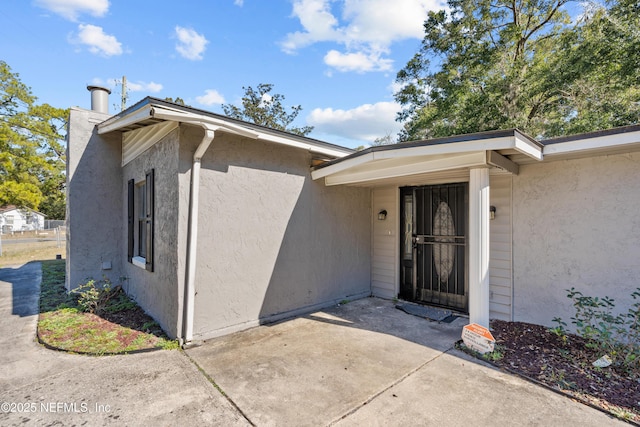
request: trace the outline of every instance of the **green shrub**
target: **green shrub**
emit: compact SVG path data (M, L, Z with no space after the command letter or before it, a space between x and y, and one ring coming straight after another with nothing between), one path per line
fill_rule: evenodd
M572 288L567 291L567 297L572 300L575 313L570 322L575 325L577 334L588 340L588 345L610 356L615 364L634 376L640 375L640 287L630 295L635 301L626 313L614 314L615 304L613 299L608 297L601 298L582 295L584 294ZM559 325L551 331L564 336L566 323L557 317L553 320Z
M101 281L97 282L91 279L71 292L77 294L77 303L79 308L85 312L98 314L105 313L115 313L135 308L138 305L127 296L120 285L114 287L108 278L105 278Z
M100 298L101 290L96 286L96 282L92 279L72 291L73 293L77 294L77 302L80 309L84 312L95 313L98 308L98 302Z

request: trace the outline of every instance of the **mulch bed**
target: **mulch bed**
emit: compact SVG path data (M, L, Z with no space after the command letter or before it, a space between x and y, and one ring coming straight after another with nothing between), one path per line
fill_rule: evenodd
M496 340L496 348L502 352L503 357L492 363L542 383L552 388L584 401L634 423L640 423L640 379L637 374L629 374L619 367L613 365L606 368L593 367L592 363L603 355L596 350L587 346L587 342L579 336L568 334L563 337L551 332L548 327L521 322L509 322L494 320L491 324L492 332Z

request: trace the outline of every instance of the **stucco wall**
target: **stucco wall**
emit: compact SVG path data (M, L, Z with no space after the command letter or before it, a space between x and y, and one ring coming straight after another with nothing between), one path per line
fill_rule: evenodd
M219 132L202 161L194 330L196 339L215 336L351 297L359 297L370 294L370 189L345 187L331 188L310 179L310 153L298 149L240 138ZM181 147L181 171L188 168L201 131L195 132Z
M99 280L106 276L115 282L121 273L122 221L121 174L120 164L121 158L121 143L119 134L104 136L98 135L95 129L95 125L107 119L109 115L81 109L71 108L68 129L67 160L67 251L66 256L67 264L66 285L68 289L73 289L90 278ZM111 264L111 269L103 269L103 262Z
M179 267L179 258L184 256L184 250L178 247L178 222L180 217L178 199L178 156L179 130L177 129L122 168L122 179L118 186L121 192L121 219L119 231L122 241L120 257L123 266L124 286L128 294L132 296L146 312L158 322L169 336L176 337L180 326L179 311L182 300L181 286L185 277ZM136 183L144 181L146 172L151 169L155 170L154 248L154 271L150 272L127 261L127 181L133 178Z
M606 156L521 166L519 175L513 178L514 318L518 320L551 325L553 317L562 316L568 324L572 314L570 301L566 296L566 289L573 287L588 295L601 297L606 295L615 298L618 308L623 309L631 303L630 293L640 285L640 196L640 153Z

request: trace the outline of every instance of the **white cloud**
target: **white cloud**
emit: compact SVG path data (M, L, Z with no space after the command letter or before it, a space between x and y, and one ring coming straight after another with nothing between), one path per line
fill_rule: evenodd
M334 135L364 141L373 142L376 138L380 138L390 134L393 138L401 129L402 125L395 121L396 115L400 110L400 105L394 102L380 102L373 104L365 104L349 110L326 108L315 108L309 115L306 120L308 124L314 126L314 133Z
M393 61L389 59L381 58L380 55L375 53L369 54L362 52L348 53L344 54L335 50L331 50L324 56L324 63L342 72L356 71L360 73L372 71L389 71L392 67Z
M301 32L289 33L286 38L281 44L284 51L288 53L293 53L298 49L317 42L324 41L337 41L342 39L340 31L336 28L338 24L338 20L331 13L329 0L295 0L293 3L293 10L292 15L298 18L305 31Z
M424 35L423 24L429 11L443 9L446 5L445 0L396 0L392 2L387 0L294 0L292 16L298 18L304 30L288 34L281 43L282 49L288 53L293 53L302 48L318 42L334 42L344 47L344 53L334 49L328 52L324 59L326 64L340 71L354 71L361 72L390 70L392 60L382 57L387 54L392 43L402 40L414 38L421 39ZM332 9L333 5L335 9L340 8L340 21Z
M123 53L122 47L121 43L117 41L116 36L105 34L102 27L86 24L88 25L80 24L78 27L78 36L71 40L74 43L82 44L88 46L90 53L99 54L105 56L110 56L119 55Z
M158 83L153 82L149 82L137 81L135 82L127 80L127 92L144 92L155 93L159 92L163 89L163 85ZM101 86L110 88L113 90L121 90L121 78L110 78L105 80L97 77L91 80L93 85Z
M199 60L204 59L202 55L206 49L206 45L210 42L201 34L198 34L195 30L178 26L175 26L175 33L179 41L176 45L177 52L183 57L190 60Z
M77 21L79 15L83 13L87 13L92 16L97 17L103 16L107 13L110 4L108 0L36 0L35 2L38 6L51 11L71 21Z
M209 106L217 104L222 104L226 102L224 98L218 91L211 89L207 89L209 90L205 90L205 94L201 96L196 97L197 102L202 105Z
M159 92L163 89L163 85L158 83L152 82L144 82L140 81L136 82L127 81L127 90L133 92L144 92L155 93Z
M234 5L241 7L243 6L244 2L244 0L234 0Z

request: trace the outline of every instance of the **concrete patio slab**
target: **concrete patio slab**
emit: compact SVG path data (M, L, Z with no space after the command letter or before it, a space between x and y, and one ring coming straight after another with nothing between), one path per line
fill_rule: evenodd
M262 426L281 425L456 425L617 425L622 423L604 414L514 376L502 373L453 349L467 320L461 317L450 324L440 324L409 315L396 309L393 302L374 298L367 298L272 325L267 325L211 340L186 352L224 391L252 423Z
M532 426L595 427L626 424L598 411L590 408L517 377L494 369L457 350L452 350L434 359L415 373L335 424L342 427L351 426L425 425L442 426Z

